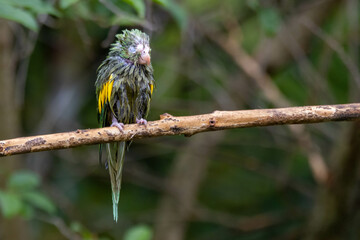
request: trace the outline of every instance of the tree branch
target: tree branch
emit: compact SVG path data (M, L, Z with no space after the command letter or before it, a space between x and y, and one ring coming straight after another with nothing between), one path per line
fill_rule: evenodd
M0 141L0 156L4 156L25 153L70 148L79 146L111 142L116 141L125 141L133 139L175 135L181 135L190 136L194 134L202 132L228 129L277 125L313 123L332 121L341 121L360 120L360 103L352 103L354 104L311 106L283 108L231 111L218 111L208 114L180 117L175 117L168 114L161 115L158 121L149 122L146 126L140 126L136 124L132 124L126 125L124 130L121 134L116 127L110 127L94 129L80 130L69 132L18 138Z

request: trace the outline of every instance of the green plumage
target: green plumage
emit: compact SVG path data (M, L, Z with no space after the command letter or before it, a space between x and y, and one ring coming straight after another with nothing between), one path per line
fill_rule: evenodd
M116 35L117 41L112 46L107 57L98 68L97 75L97 79L95 83L98 106L98 119L101 127L111 126L115 122L126 124L134 123L141 119L146 118L150 107L150 101L154 84L153 73L153 69L150 63L150 58L149 37L144 33L138 30L124 30L122 34ZM107 161L111 182L114 220L118 221L118 210L117 208L120 194L122 170L124 159L124 154L127 143L123 142L106 144ZM143 56L148 56L148 62L144 63ZM100 162L101 160L101 151L104 146L100 146Z

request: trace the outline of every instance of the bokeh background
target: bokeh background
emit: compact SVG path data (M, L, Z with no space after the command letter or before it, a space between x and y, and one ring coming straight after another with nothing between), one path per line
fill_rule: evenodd
M0 0L0 115L0 139L70 131L97 127L95 89L96 69L105 57L115 35L126 28L139 28L151 36L152 62L155 72L156 86L148 120L157 120L161 114L166 112L177 116L207 113L217 110L230 110L345 103L358 101L360 88L359 59L359 22L360 4L358 0L143 0ZM126 154L119 210L119 223L113 223L110 181L107 170L98 161L98 145L63 150L19 155L0 159L0 239L55 239L193 240L240 239L249 240L272 239L360 239L360 155L360 123L338 122L306 125L239 129L199 134L189 138L178 136L136 140Z

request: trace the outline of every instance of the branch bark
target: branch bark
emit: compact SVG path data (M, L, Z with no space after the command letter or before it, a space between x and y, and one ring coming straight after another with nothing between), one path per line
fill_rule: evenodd
M97 144L118 141L124 141L141 138L175 135L181 135L190 136L202 132L238 128L293 124L315 123L331 121L343 121L360 120L360 103L354 103L352 104L309 106L271 109L244 110L236 111L218 111L208 114L189 116L175 117L169 114L163 114L158 121L149 122L146 126L140 126L136 124L126 125L124 130L121 134L116 127L110 127L94 129L80 130L69 132L18 138L0 141L0 156L5 156L24 153L70 148L85 145Z

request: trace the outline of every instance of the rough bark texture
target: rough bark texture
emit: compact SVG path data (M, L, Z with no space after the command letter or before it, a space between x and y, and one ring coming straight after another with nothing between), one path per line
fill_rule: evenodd
M0 156L4 156L16 154L68 148L80 146L118 141L125 141L133 139L162 136L177 135L181 135L190 136L194 134L202 132L238 128L291 124L314 123L330 121L347 121L360 119L360 104L355 103L353 104L313 106L311 106L271 109L244 110L236 111L216 111L210 114L199 115L183 117L175 117L168 114L161 115L161 120L150 122L145 126L140 126L136 124L126 125L122 133L115 127L110 127L97 129L81 130L70 132L19 138L0 141Z

